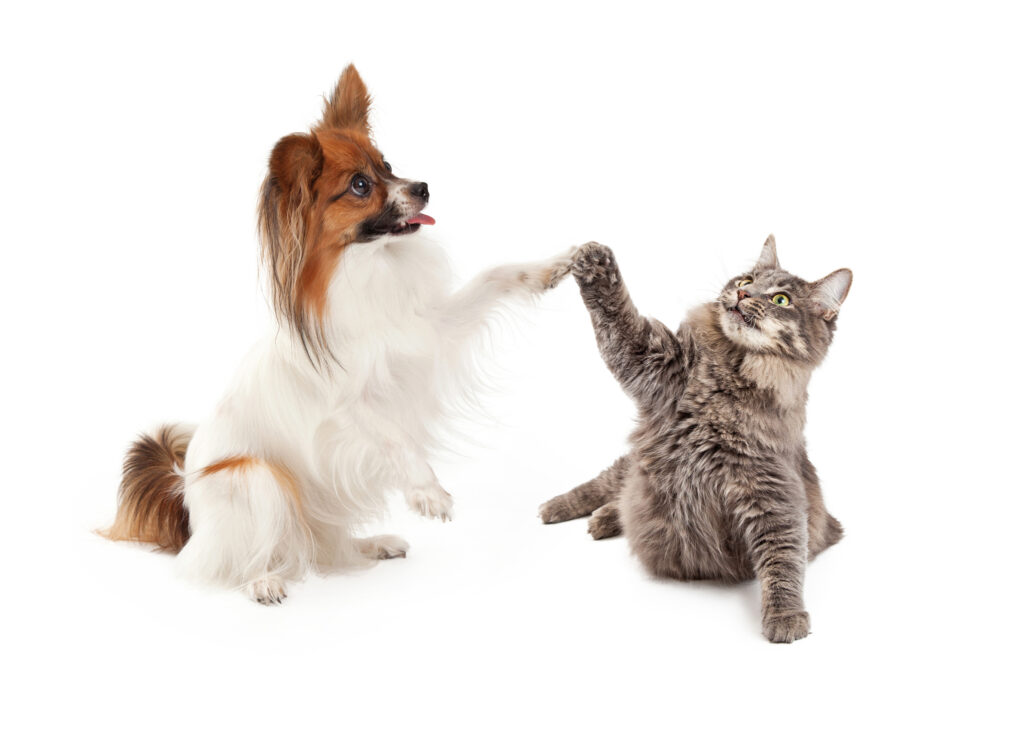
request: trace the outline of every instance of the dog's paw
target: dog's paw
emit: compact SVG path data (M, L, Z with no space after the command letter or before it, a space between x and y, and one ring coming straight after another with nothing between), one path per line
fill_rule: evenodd
M766 617L763 621L763 634L770 641L774 643L789 643L807 636L810 628L809 617L807 611L797 611L787 613L777 614Z
M571 264L571 271L578 282L590 283L598 279L603 279L609 277L617 277L618 270L614 254L610 248L596 242L588 242L574 251Z
M260 604L265 605L280 604L287 596L284 582L278 577L274 575L267 575L251 582L247 584L245 590L250 598Z
M549 259L531 263L514 265L506 265L492 270L492 276L503 284L507 292L524 291L531 294L541 294L557 286L561 280L565 278L571 269L575 248Z
M397 535L377 535L359 540L359 550L363 555L372 559L382 559L405 558L409 547L409 543Z
M543 290L553 289L570 273L574 256L578 248L574 247L565 252L550 259L540 263L541 272L539 280L543 286Z
M444 522L451 520L454 501L451 495L437 484L433 486L413 488L406 492L406 499L409 506L421 515L430 518L439 518Z

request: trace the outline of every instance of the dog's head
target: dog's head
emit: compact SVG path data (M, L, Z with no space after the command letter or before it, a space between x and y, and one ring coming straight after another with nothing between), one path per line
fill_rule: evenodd
M309 133L285 136L273 148L259 206L259 221L262 255L269 273L274 308L280 318L294 329L313 361L321 360L329 351L324 340L323 323L330 280L338 259L346 247L408 235L424 224L434 224L433 218L421 213L429 199L427 183L398 178L370 138L369 116L370 96L356 69L350 65L344 70L331 97L325 101L323 115Z

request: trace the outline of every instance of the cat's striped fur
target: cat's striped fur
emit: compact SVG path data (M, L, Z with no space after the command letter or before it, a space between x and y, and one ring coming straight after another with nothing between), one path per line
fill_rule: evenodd
M590 314L603 358L626 392L636 400L639 414L630 452L592 480L542 505L541 516L549 524L591 514L590 533L598 539L625 533L636 555L654 575L682 579L761 580L763 633L773 642L790 642L808 635L809 617L803 606L802 589L806 561L842 538L842 527L825 509L815 469L807 457L803 434L807 384L814 368L822 361L833 336L838 311L853 278L849 270L840 270L816 282L806 282L779 268L773 237L769 238L754 269L727 284L718 300L696 308L675 333L660 322L639 315L628 294L613 255L607 247L591 242L575 252L572 270Z

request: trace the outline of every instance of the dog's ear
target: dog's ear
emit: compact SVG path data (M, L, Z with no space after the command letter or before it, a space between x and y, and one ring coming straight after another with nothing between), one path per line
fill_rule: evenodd
M264 181L258 213L262 258L269 274L270 295L275 311L282 322L289 322L294 326L306 345L312 338L302 294L300 276L306 263L308 246L306 230L310 212L314 203L314 185L323 165L323 157L319 143L313 135L293 134L281 139L271 153L268 173Z
M371 98L364 83L353 65L349 65L342 73L330 98L325 100L323 117L319 126L325 128L331 127L356 130L369 136L370 130L368 118L371 102Z
M305 134L294 134L282 138L276 145L271 154L269 164L269 179L287 199L301 190L308 192L322 168L322 152L318 141L314 136Z

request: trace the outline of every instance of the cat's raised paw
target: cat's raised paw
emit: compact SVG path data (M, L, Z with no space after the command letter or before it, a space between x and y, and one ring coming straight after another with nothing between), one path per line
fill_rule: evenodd
M798 611L789 613L773 615L763 619L763 634L770 641L774 643L789 643L804 638L808 635L810 627L809 616L806 611Z
M588 242L574 251L571 271L577 280L586 283L603 278L617 271L617 267L614 255L610 248L597 242Z

